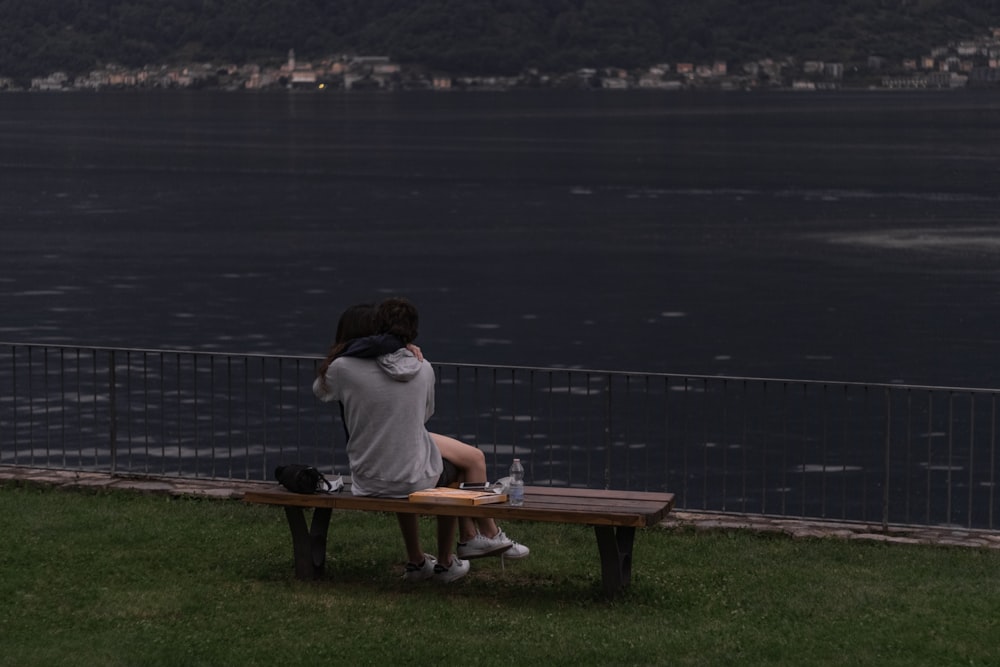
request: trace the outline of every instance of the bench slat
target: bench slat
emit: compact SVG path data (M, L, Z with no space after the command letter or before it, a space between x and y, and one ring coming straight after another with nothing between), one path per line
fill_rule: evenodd
M526 487L526 505L518 507L502 504L478 505L451 505L416 503L407 500L353 495L347 493L329 494L298 494L279 489L271 491L249 491L244 496L245 502L289 506L442 515L598 525L644 527L653 525L663 519L673 506L673 494L649 494L581 489L556 489L549 487Z
M526 498L529 491L532 496L550 497L548 496L563 497L571 496L576 497L615 500L667 502L673 503L674 494L665 492L650 492L562 487L528 486L526 490Z

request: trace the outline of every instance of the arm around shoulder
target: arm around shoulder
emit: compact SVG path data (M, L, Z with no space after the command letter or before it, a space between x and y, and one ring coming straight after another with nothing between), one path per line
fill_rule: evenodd
M320 400L324 402L330 402L338 400L338 395L335 391L328 378L331 368L326 375L316 377L313 383L312 388L314 395Z

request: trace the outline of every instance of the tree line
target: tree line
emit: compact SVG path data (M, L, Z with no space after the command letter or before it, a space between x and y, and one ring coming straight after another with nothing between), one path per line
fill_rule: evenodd
M660 62L725 60L741 62L766 57L798 56L802 58L862 62L873 54L891 59L920 56L932 47L981 35L991 26L1000 26L1000 3L991 0L659 0L271 0L0 0L0 76L26 78L62 70L73 75L112 63L132 67L183 62L272 63L283 60L291 47L303 59L315 59L339 52L389 56L396 62L422 65L456 74L509 75L533 68L548 72L564 72L583 67L646 67Z

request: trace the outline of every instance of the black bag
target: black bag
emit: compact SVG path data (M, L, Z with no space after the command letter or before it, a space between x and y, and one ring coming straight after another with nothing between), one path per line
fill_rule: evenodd
M310 494L328 491L332 486L320 472L314 467L301 464L290 464L276 467L274 473L277 480L281 485L290 491L297 493Z

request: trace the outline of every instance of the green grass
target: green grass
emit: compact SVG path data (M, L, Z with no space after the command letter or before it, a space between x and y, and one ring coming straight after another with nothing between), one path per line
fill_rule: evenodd
M589 528L529 523L504 525L508 533L532 547L532 557L502 569L497 559L475 561L467 579L447 587L401 582L402 546L394 517L365 513L336 514L332 522L326 579L310 583L294 580L288 531L282 510L227 501L115 493L68 492L34 487L0 486L0 665L174 666L419 665L1000 665L1000 555L998 551L822 540L800 540L742 532L638 531L632 587L613 603L602 598L595 538ZM433 520L423 523L428 549L433 543Z

